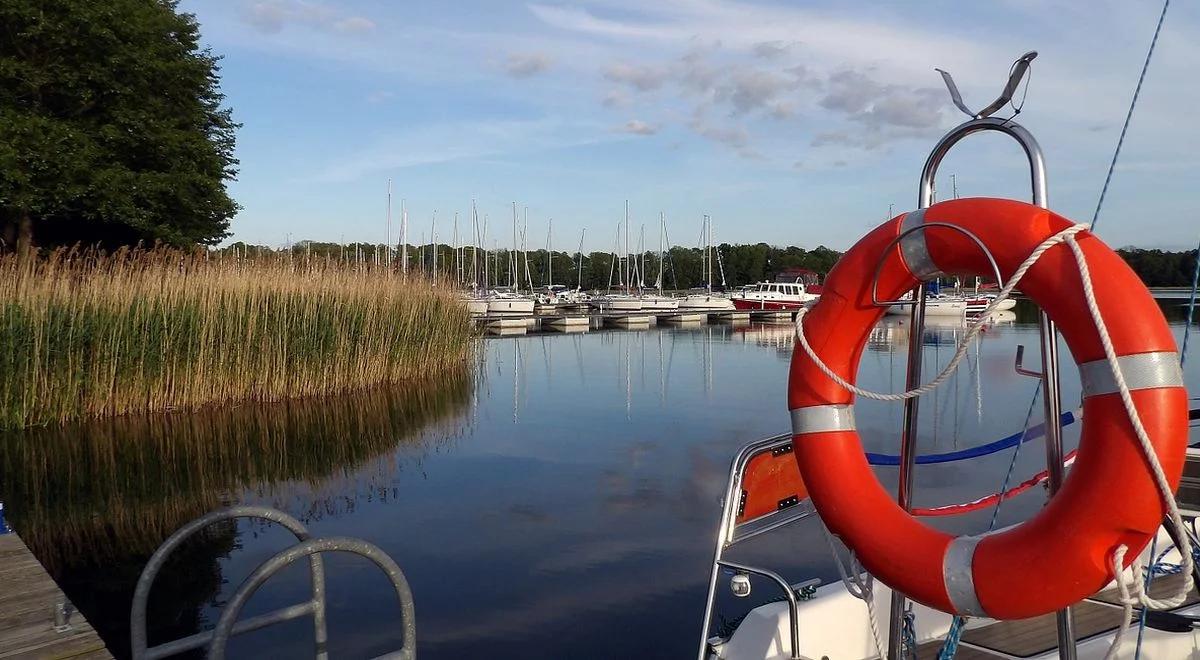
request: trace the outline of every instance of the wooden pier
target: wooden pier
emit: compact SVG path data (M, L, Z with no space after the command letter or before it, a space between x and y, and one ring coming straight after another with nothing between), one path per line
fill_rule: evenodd
M489 333L497 335L524 334L531 331L584 332L592 329L613 328L641 330L659 324L686 326L711 322L731 322L735 324L747 323L751 320L769 322L788 322L794 317L795 311L749 310L644 310L624 312L575 311L545 311L531 315L480 315L471 317L475 324Z
M0 659L20 658L25 659L112 659L111 655L97 633L81 614L75 611L61 590L19 537L14 533L4 533L0 521Z

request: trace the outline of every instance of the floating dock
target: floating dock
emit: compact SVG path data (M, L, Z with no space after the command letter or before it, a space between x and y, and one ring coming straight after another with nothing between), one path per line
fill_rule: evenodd
M688 327L709 322L731 323L735 325L745 324L751 320L773 322L789 322L794 316L794 312L785 311L705 310L688 309L682 310L646 310L623 312L602 312L591 310L579 310L572 308L552 312L544 311L531 315L476 315L471 318L476 326L493 335L511 335L540 330L556 332L580 332L607 327L626 329L643 329L660 324Z
M113 659L112 655L91 625L73 607L58 586L24 543L15 533L4 533L2 519L0 519L0 658L30 658Z

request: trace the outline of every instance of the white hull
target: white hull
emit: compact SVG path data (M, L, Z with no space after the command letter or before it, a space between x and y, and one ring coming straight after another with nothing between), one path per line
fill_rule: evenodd
M730 311L735 309L733 302L730 299L723 296L704 294L693 294L680 299L677 307L681 310L714 311Z
M665 297L653 296L646 296L641 298L642 309L649 311L673 311L679 309L680 304L678 299Z
M988 303L980 303L974 300L954 299L947 300L941 299L929 299L926 303L926 316L963 316L969 313L977 314L982 312L986 307ZM911 305L894 305L889 308L886 313L896 315L911 313ZM996 311L1007 311L1013 309L1016 305L1016 301L1012 299L1006 299L997 307Z
M852 596L836 578L833 583L819 586L813 598L798 603L801 657L806 658L866 659L879 657L870 629L867 607L863 601ZM752 609L728 639L719 645L709 657L723 660L786 660L791 658L788 607L786 602L773 602ZM1146 627L1142 642L1142 658L1200 658L1200 630L1195 629L1190 633L1172 633ZM969 648L981 657L1009 658L1018 656L1004 654L1003 649L990 647L978 641L971 643L972 631L994 625L1008 627L1008 633L1019 636L1024 627L1039 625L1034 619L999 623L991 619L971 618L965 628L960 643L960 651ZM939 646L949 630L952 619L950 615L913 602L917 645L932 643ZM875 580L873 602L885 655L887 651L891 589ZM1078 660L1101 660L1110 649L1116 628L1077 643ZM1092 609L1088 616L1119 620L1121 607L1090 600L1080 606ZM1132 658L1137 636L1136 620L1125 638L1119 658ZM1058 652L1055 648L1045 652L1021 657L1047 660L1058 659ZM1173 611L1177 614L1196 616L1200 611L1200 603ZM1170 547L1170 542L1164 530L1160 529L1157 548ZM1005 634L987 636L1004 646ZM1166 558L1168 562L1178 561L1178 554L1173 551ZM764 581L761 586L769 591L773 586ZM1052 620L1046 627L1053 635ZM1111 582L1102 592L1116 587Z
M489 301L486 299L474 298L467 298L465 301L469 314L473 316L481 316L487 314L489 305Z
M532 299L518 298L493 298L488 300L487 310L488 314L501 315L533 315L535 303Z
M601 297L592 299L590 305L604 312L622 312L639 311L643 310L643 303L642 299L633 297Z

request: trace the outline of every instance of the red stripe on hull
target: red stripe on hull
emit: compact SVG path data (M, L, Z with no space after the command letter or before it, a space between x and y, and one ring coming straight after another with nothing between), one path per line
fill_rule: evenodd
M800 302L760 300L732 298L732 301L736 309L741 310L791 311L797 310L804 307L804 303Z

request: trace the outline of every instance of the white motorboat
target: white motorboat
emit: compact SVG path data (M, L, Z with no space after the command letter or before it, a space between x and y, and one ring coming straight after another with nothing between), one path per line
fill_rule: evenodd
M696 311L731 311L735 309L734 302L724 295L708 292L702 293L694 293L678 299L678 307L681 310Z
M960 317L982 313L996 296L970 296L939 294L927 294L925 312L926 316L951 316ZM893 305L887 309L887 313L895 315L902 314L909 314L911 310L911 303L902 305ZM1009 298L1001 302L994 311L1010 311L1016 306L1016 300Z
M748 287L741 292L730 297L735 308L739 310L756 310L779 311L796 310L819 299L819 295L807 292L805 284L799 282L789 283L762 282L752 287Z

